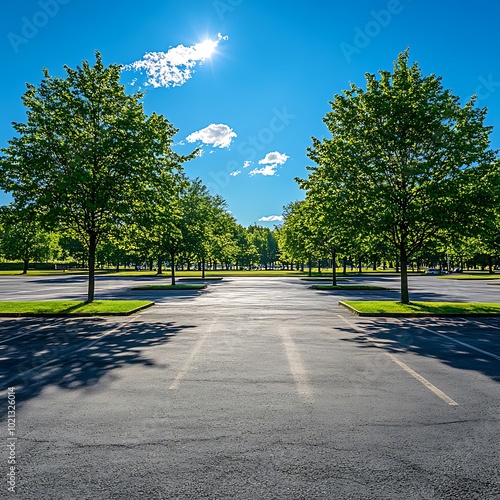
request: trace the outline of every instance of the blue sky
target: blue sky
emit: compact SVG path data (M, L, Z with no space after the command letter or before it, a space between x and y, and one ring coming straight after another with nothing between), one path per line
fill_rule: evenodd
M138 1L54 0L7 1L1 3L0 54L4 70L0 85L0 146L13 136L12 121L24 121L25 113L21 101L26 82L39 85L44 67L53 75L64 76L63 64L74 68L86 59L93 63L95 50L101 51L105 64L124 64L123 81L130 93L140 88L146 92L144 103L146 113L162 113L178 130L175 149L184 154L200 146L204 154L184 166L188 176L201 178L212 192L224 196L234 217L244 226L255 223L273 226L286 203L304 197L293 178L306 177L307 149L313 137L328 135L322 119L329 108L329 101L353 82L363 86L365 73L390 68L398 53L410 46L410 60L417 61L425 74L434 73L443 77L443 85L465 101L473 94L479 95L478 105L489 107L487 123L499 128L492 133L492 147L500 148L500 39L497 35L500 5L488 1L360 0L355 2L272 0L146 0ZM6 203L9 197L0 193L0 203Z

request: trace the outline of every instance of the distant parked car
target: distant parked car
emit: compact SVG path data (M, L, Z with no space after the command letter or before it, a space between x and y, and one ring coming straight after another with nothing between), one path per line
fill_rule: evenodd
M444 273L438 268L429 268L431 269L427 269L426 273L429 275L438 275Z

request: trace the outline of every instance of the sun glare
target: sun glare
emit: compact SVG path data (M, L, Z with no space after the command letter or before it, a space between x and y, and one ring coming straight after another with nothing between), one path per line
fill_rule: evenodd
M218 44L218 39L217 41L213 41L213 40L208 39L201 42L196 45L196 49L202 59L210 58L211 54L212 55L216 48Z

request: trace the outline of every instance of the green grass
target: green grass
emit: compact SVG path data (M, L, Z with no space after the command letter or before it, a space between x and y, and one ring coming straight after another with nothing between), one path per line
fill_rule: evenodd
M330 282L332 281L332 277L301 277L298 279L305 281L326 281ZM347 278L341 277L337 277L337 281L347 281Z
M205 284L177 284L175 285L147 285L135 287L134 286L133 290L197 290L204 289L208 286Z
M69 270L65 271L61 270L29 270L25 275L19 270L10 270L8 271L0 271L0 276L11 276L15 275L24 276L51 276L74 275L88 275L88 270ZM102 274L106 274L110 271L97 269L95 272L96 275Z
M413 302L406 305L396 301L375 301L353 300L340 301L340 305L347 306L352 309L352 312L364 315L424 315L495 315L500 314L500 303L486 303L478 302L472 303L444 302Z
M388 290L388 288L376 286L364 285L335 285L317 284L310 287L317 290Z
M205 276L205 278L202 278L201 276L199 277L181 277L180 276L179 281L222 281L223 279L223 277L209 277Z
M126 315L154 304L153 302L144 300L97 300L91 303L86 303L85 301L67 300L55 300L53 301L31 301L11 302L4 301L0 302L0 315L41 315L104 315Z
M449 275L439 276L439 279L444 279L465 280L491 280L500 279L500 274L453 274Z

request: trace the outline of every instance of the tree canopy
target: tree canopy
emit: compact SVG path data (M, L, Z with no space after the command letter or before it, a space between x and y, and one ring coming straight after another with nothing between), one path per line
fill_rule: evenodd
M408 260L442 230L458 223L466 231L470 217L491 201L490 179L497 176L497 170L494 166L495 152L490 149L489 136L492 128L484 125L486 109L476 107L474 96L462 107L458 97L442 87L441 78L434 75L423 76L418 64L409 65L409 52L400 53L392 71L380 71L378 76L366 73L366 89L353 84L330 103L332 109L323 119L332 137L315 139L307 154L315 163L307 180L301 182L303 187L324 205L340 202L344 216L359 234L383 236L398 253L401 269L401 302L409 302L407 271Z
M97 52L94 67L85 61L75 70L65 66L66 78L52 77L45 68L42 83L37 87L30 84L22 99L27 111L27 122L12 124L18 135L10 140L0 164L2 188L11 192L20 206L33 206L49 225L70 230L88 249L89 282L87 299L90 303L94 298L95 251L100 241L115 230L118 224L126 222L140 202L146 202L162 172L182 169L182 162L188 159L175 155L171 149L172 137L177 131L166 119L158 115L146 116L140 102L142 94L127 95L119 81L121 68L117 65L103 66L101 55Z

